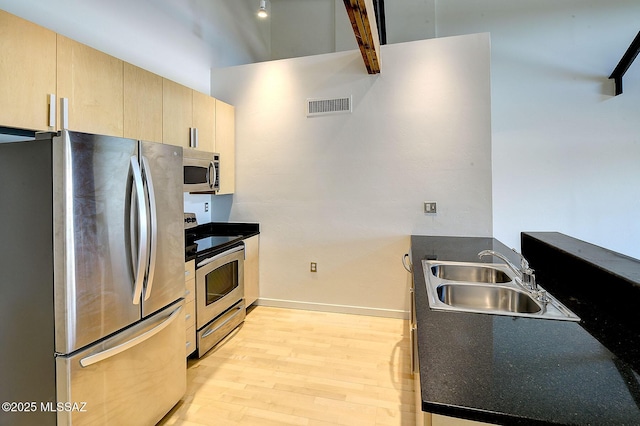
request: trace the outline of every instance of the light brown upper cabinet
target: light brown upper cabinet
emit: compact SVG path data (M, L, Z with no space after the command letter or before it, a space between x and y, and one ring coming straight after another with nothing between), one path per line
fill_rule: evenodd
M162 132L163 112L163 78L157 75L125 62L124 67L124 137L149 141L162 142L163 138Z
M215 127L216 139L215 152L220 153L220 189L218 194L231 194L235 192L235 107L216 99L216 120Z
M212 97L193 90L193 127L198 130L194 148L209 152L216 152L216 130L215 126L216 120L216 100Z
M215 99L209 96L164 78L163 83L163 139L164 143L211 152L215 152Z
M0 126L40 131L69 130L167 143L184 147L220 153L221 194L232 194L235 189L235 111L233 106L142 69L8 13L0 9ZM66 104L66 110L62 111L61 104Z
M58 129L66 128L77 131L123 137L123 61L58 34L57 39L57 94L59 99L68 99L68 112L64 112L60 106ZM64 125L65 117L69 125Z
M56 88L56 33L0 10L0 126L11 127L34 130L55 130L55 109L50 110L49 100L52 99L54 108Z
M162 125L163 133L163 143L186 147L190 146L193 115L193 110L192 89L167 79L163 79L163 121Z

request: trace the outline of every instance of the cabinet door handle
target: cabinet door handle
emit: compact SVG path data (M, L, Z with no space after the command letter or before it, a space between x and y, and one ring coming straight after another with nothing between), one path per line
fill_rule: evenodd
M56 95L54 94L49 94L49 113L48 126L51 127L55 128L56 122L55 124L56 118Z
M189 146L192 148L197 148L198 146L198 129L194 127L193 127L191 128L190 129L190 137Z

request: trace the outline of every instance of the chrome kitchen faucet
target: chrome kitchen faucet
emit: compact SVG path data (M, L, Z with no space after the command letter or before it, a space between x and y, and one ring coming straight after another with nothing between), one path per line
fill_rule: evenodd
M478 253L478 257L481 258L485 256L490 255L497 257L504 261L509 268L516 274L520 281L520 284L528 291L537 295L538 289L535 278L534 270L530 267L528 262L525 257L514 249L512 249L520 258L521 267L517 268L506 256L501 253L491 250L483 250Z

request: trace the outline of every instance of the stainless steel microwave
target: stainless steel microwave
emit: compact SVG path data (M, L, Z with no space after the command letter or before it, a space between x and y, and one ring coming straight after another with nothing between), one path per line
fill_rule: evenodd
M209 153L190 148L184 148L183 153L184 192L217 192L220 188L220 155L216 153Z

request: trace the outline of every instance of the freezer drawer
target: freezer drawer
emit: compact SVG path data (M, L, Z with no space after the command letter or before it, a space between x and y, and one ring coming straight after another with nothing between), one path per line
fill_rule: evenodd
M56 359L56 366L58 405L67 403L69 408L58 411L58 425L116 424L154 425L179 401L186 391L186 360L184 355L185 327L184 307L182 300L131 328L87 349L67 357L59 355Z

